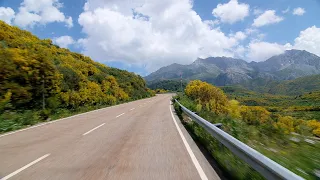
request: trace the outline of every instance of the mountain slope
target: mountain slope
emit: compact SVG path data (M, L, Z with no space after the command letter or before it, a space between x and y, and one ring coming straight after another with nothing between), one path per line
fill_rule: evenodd
M312 92L313 91L320 90L320 75L313 75L311 76L307 76L298 78L293 80L283 81L270 87L269 93L275 94L294 95L300 95L306 93Z
M17 107L29 109L42 107L44 103L47 108L54 107L76 107L85 105L108 104L114 104L118 102L150 96L150 92L146 89L146 84L142 77L126 71L108 67L102 64L95 62L88 57L80 54L71 52L67 49L61 48L53 44L51 40L47 39L41 40L27 31L8 25L0 20L0 104L5 94L13 109Z
M188 81L189 80L198 79L221 86L239 84L251 86L254 81L260 84L258 81L262 81L262 84L267 82L277 80L275 81L289 80L310 75L320 74L320 57L306 51L298 50L287 50L282 54L274 56L263 62L253 62L249 63L244 60L224 57L211 57L204 59L198 59L189 65L173 64L158 70L145 77L146 81L169 80L179 79L181 74L183 79Z
M163 80L176 80L181 78L181 74L184 80L189 80L198 79L213 83L217 77L221 74L228 74L232 73L245 74L254 70L248 66L248 63L243 60L224 57L212 57L205 59L198 59L189 65L172 64L168 66L160 68L158 71L154 72L144 78L148 81Z
M306 51L302 50L287 50L282 54L272 57L265 61L253 64L252 64L254 68L261 72L273 74L276 79L282 80L286 80L295 79L295 78L309 75L318 74L320 73L320 57Z

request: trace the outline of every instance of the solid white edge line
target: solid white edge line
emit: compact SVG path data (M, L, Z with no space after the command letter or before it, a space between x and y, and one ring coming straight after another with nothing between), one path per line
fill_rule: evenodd
M171 101L169 106L172 118L180 136L186 148L189 155L190 155L191 159L197 170L200 176L201 180L208 180L208 179L202 168L199 163L191 148L182 132L177 123L175 118L174 117L173 112L172 114Z
M43 123L29 127L14 131L2 134L1 136L0 134L0 138L5 136L13 134L27 130L42 126L49 124L54 123L65 120L79 116L87 114L94 112L103 110L115 107L122 105L127 104L134 102L136 102L136 101L132 101L130 102L124 103L113 106L106 107L104 108L98 109L91 111L86 112L63 118L54 120L49 122ZM138 101L142 101L144 99L139 99L141 100L136 100ZM151 98L153 98L152 96Z
M83 134L83 136L84 136L99 128L104 125L106 124L104 123L94 128Z
M51 154L47 154L43 156L24 166L8 175L2 178L1 180L6 180L16 175L22 171L37 163L42 160L49 156Z
M46 124L50 124L52 122L47 122L49 123L44 123L33 126L26 128L11 132L1 135L0 134L0 138L8 135L15 134L15 133L23 131L34 128L46 125Z
M121 113L123 114L119 114L118 116L115 117L117 118L125 114L126 113Z
M135 109L136 108L132 108L132 109L129 110L131 111Z

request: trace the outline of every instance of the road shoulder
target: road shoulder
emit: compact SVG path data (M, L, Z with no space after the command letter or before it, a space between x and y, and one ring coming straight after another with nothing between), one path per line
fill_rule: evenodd
M210 164L199 148L190 135L181 122L175 111L173 106L171 104L171 108L174 119L177 123L185 138L190 147L199 163L204 172L208 179L220 180L220 178L214 169Z

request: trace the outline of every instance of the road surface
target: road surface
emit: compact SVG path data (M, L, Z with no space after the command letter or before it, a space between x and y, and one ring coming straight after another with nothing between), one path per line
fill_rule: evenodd
M140 100L94 111L55 121L8 134L0 135L0 179L30 179L34 180L53 179L66 179L71 180L90 179L94 180L101 179L110 179L119 180L123 179L144 180L158 179L162 180L171 179L220 179L201 153L174 113L170 101L172 94L163 94L152 98Z

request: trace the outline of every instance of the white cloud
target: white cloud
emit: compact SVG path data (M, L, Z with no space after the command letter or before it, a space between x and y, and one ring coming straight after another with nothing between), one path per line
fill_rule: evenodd
M246 39L247 35L244 33L240 31L236 32L235 34L231 34L228 36L233 37L237 40L242 40Z
M66 18L64 14L64 13L59 10L63 5L57 0L24 0L19 8L19 11L16 16L14 20L14 23L22 27L31 27L38 23L45 25L45 24L55 22L62 22L66 23L67 27L71 27L73 26L71 17Z
M258 35L257 33L257 38L259 41L264 39L266 36L267 35L263 33L259 33Z
M61 36L56 38L55 39L54 37L53 42L61 47L66 48L71 45L75 43L75 42L72 37L68 36Z
M293 49L305 50L320 56L320 28L315 27L317 26L312 26L300 32L300 35L294 40L294 44L292 46L290 43L282 44L275 43L263 42L258 39L251 41L245 50L240 46L236 49L235 50L235 54L239 56L241 56L241 54L245 54L246 59L248 59L252 61L262 61L266 60L271 57L282 53L286 50Z
M282 54L286 49L283 45L276 43L274 43L253 41L251 42L250 42L247 48L248 54L247 52L247 57L249 60L258 62L260 61L264 61L273 56L276 55Z
M285 14L289 12L290 11L290 7L289 7L281 12L284 14Z
M233 56L233 48L238 45L238 39L227 36L217 28L213 26L215 22L202 21L200 17L192 8L192 2L188 0L155 0L151 2L140 0L123 1L113 0L108 1L88 0L84 8L84 12L80 14L78 21L87 37L77 42L83 46L83 53L98 61L121 61L125 63L144 66L149 72L161 67L175 62L185 64L192 62L198 57L219 56ZM137 14L141 17L145 18L137 18Z
M264 12L260 9L256 8L253 10L253 14L255 15L259 15L263 13Z
M209 28L214 28L218 25L220 24L219 20L204 20L206 21L202 21L209 26L211 27Z
M73 27L73 22L72 17L69 16L69 17L65 19L66 26L69 28Z
M13 9L9 7L5 8L7 7L0 7L0 20L2 20L9 24L11 24L12 19L15 17L15 13Z
M312 26L300 32L300 33L299 37L296 38L294 42L294 48L297 49L306 50L319 56L320 56L320 28L315 27L317 26Z
M254 28L247 28L246 30L245 28L245 32L247 35L251 35L257 33L258 33L258 29Z
M274 13L276 13L275 10L268 10L266 11L255 19L254 20L253 26L255 27L259 27L271 24L273 24L281 22L283 19L283 17L278 16Z
M26 8L22 7L19 8L19 12L16 16L14 20L14 24L18 25L22 27L24 27L31 26L29 27L35 26L33 25L41 20L41 16L37 15L39 14L30 13Z
M305 12L305 10L303 8L299 7L297 9L296 7L293 11L293 15L295 15L302 16Z
M224 4L218 4L217 6L212 12L213 15L221 20L221 22L232 24L238 21L242 21L246 17L249 15L249 6L248 4L240 3L239 4L237 0L230 0L228 3Z
M240 58L244 58L242 59L246 58L244 57L246 50L246 48L241 45L239 46L234 49L235 55L235 57Z

